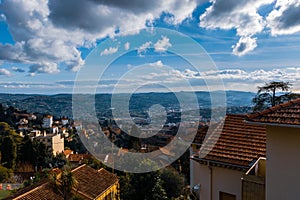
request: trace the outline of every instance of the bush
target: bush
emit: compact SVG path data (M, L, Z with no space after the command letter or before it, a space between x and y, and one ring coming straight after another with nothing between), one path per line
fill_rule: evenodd
M12 170L2 166L1 164L0 167L0 182L6 181L5 180L10 178L12 173Z

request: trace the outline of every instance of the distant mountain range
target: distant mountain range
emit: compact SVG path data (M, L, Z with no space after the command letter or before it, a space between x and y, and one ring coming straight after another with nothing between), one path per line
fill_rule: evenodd
M72 94L43 95L33 94L0 94L0 103L7 106L11 106L34 113L36 112L43 113L48 113L53 115L57 117L64 116L72 117ZM132 96L130 102L130 109L137 110L142 110L148 108L154 104L160 104L166 107L178 107L178 101L174 93L137 93ZM234 91L226 91L227 103L227 107L251 107L251 101L255 95L255 93L248 92ZM101 113L107 112L111 107L111 94L95 94L96 104L96 110ZM195 92L198 99L199 106L202 108L210 108L210 95L218 95L218 91L210 93L208 92ZM123 94L116 94L119 95L121 96Z

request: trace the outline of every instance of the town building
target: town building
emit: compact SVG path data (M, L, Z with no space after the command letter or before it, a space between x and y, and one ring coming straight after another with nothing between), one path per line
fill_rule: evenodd
M267 142L266 169L266 200L283 199L299 199L300 195L299 185L300 175L300 161L299 157L300 153L300 98L271 108L262 112L256 113L248 116L248 123L259 125L266 125Z
M254 125L245 122L247 115L227 115L225 119L219 123L212 126L214 131L209 132L207 126L200 127L196 137L191 147L190 178L190 183L191 187L200 199L211 200L235 200L246 199L244 200L264 199L265 193L264 189L265 185L264 176L260 177L264 173L253 173L254 168L263 170L263 166L259 160L266 156L266 127L263 125Z
M96 170L86 165L82 165L72 170L72 172L78 184L72 188L72 194L79 199L90 200L108 200L106 199L115 200L119 200L119 182L118 178L115 174L111 173L104 169ZM44 180L39 182L33 186L26 187L17 192L12 196L5 199L10 200L30 200L28 199L41 200L49 199L58 200L63 200L64 198L62 194L56 189L51 181L47 180ZM59 173L60 173L60 170L55 170Z
M53 155L57 155L58 153L62 153L64 150L64 138L60 135L62 134L48 134L44 133L43 135L38 135L40 136L35 137L36 140L43 143L48 148L52 151Z
M47 115L43 117L43 122L42 127L45 128L51 128L53 124L53 116L51 115Z
M65 117L64 116L61 120L61 122L62 126L66 126L69 122L69 119Z

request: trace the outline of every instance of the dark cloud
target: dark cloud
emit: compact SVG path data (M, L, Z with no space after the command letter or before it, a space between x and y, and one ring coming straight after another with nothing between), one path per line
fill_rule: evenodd
M92 1L99 4L104 5L111 6L127 10L138 14L144 12L148 12L155 8L157 8L160 6L161 2L160 0L152 1L133 0L90 0Z
M54 25L62 27L77 28L93 32L100 31L106 27L110 27L112 19L105 19L105 13L104 7L101 14L101 10L98 10L98 6L95 2L88 0L63 0L65 1L57 0L49 0L48 4L50 12L49 18L53 23ZM115 14L118 15L118 13Z
M288 8L288 9L284 11L281 18L279 18L279 21L282 26L281 28L288 28L300 25L300 5L296 6L292 6Z

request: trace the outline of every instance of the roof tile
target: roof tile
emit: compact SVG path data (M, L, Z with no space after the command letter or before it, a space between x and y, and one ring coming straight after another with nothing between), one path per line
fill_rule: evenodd
M300 124L300 98L295 100L294 100L275 106L271 108L258 113L256 113L246 116L248 117L248 121L262 123L273 125L292 125L299 126Z
M266 127L262 125L255 125L244 122L247 118L247 115L227 115L223 125L223 129L219 128L215 130L213 135L207 136L207 138L200 150L199 155L204 157L200 159L206 160L224 163L224 164L233 165L244 167L248 167L254 160L260 157L265 157L266 153ZM203 137L203 132L199 131L200 136L197 137ZM218 137L217 131L220 135L218 139L217 135Z

